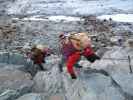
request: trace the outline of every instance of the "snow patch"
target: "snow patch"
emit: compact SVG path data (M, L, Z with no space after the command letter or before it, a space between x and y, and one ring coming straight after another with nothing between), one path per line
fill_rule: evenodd
M25 18L22 20L29 20L38 21L42 21L47 19L40 18L28 17L30 18Z
M98 16L97 18L102 20L105 19L110 20L108 19L112 18L112 20L119 22L133 22L133 14L115 14L113 15L106 15Z
M79 17L63 16L50 16L42 18L39 16L34 16L30 17L26 17L20 20L26 20L39 21L44 21L48 20L58 22L62 21L67 22L78 21L82 21L84 20ZM13 18L13 20L19 20L19 18Z
M66 16L50 16L48 19L52 21L62 21L60 20L69 21L80 21L82 20L78 17L74 17Z

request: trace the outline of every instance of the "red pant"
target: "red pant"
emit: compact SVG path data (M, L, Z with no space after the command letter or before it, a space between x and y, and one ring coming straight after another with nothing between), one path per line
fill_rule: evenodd
M78 51L75 52L69 56L66 63L67 69L70 74L75 74L73 67L77 62L80 58L81 56L80 52ZM94 54L93 50L89 47L85 49L84 50L82 54L83 56L87 57L93 54Z

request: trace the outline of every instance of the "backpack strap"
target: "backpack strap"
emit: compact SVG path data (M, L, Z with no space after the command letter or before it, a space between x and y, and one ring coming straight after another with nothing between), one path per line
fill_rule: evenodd
M81 53L84 49L82 46L82 41L81 43L80 39L74 38L74 35L79 33L71 33L69 37L69 40L72 44L72 40L74 40L78 42L79 42L79 44L81 48L80 52L81 50Z

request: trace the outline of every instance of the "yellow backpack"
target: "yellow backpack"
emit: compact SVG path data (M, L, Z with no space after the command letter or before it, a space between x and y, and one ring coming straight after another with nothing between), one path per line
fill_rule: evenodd
M75 48L75 49L80 50L82 50L87 47L91 45L91 41L87 34L85 33L71 33L69 37L70 40Z

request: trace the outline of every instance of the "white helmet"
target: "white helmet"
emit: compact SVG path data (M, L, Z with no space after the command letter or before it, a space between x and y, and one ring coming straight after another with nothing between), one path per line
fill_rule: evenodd
M42 50L46 47L45 46L41 44L37 44L39 45L36 45L36 49L37 48L41 50Z

